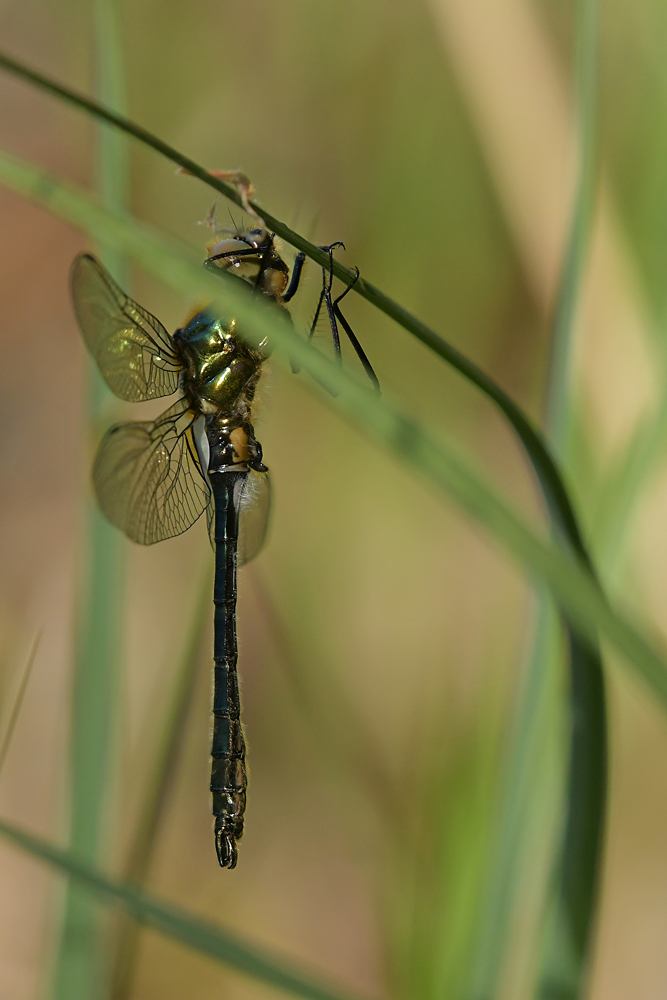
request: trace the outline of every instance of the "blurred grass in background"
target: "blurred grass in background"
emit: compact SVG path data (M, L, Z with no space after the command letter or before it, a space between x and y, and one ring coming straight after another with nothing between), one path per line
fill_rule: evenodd
M483 999L471 995L500 791L534 627L536 604L520 575L484 537L311 395L304 380L275 370L266 379L259 432L276 486L272 535L264 555L240 575L240 658L251 771L247 828L237 871L219 872L212 847L207 785L211 639L201 638L195 688L147 879L150 889L374 995ZM573 195L571 88L572 9L554 2L449 0L394 4L335 2L231 5L227 0L121 4L128 114L207 166L244 168L271 210L320 243L344 238L349 262L480 363L541 423L549 346L549 321ZM667 26L658 4L615 0L601 10L601 176L592 247L575 342L572 431L562 461L611 592L665 630L665 294L665 45ZM92 450L83 427L85 355L67 298L67 270L82 237L3 190L1 236L3 453L1 630L3 675L17 676L38 627L44 629L21 719L0 782L0 814L56 840L66 826L68 701L72 632ZM662 997L667 973L661 929L667 912L665 726L644 694L612 671L612 793L605 888L592 990L595 998ZM156 750L180 672L209 551L201 527L153 549L128 548L125 640L113 812L104 867L124 873L151 784ZM346 312L387 390L468 447L533 521L539 508L523 458L497 413L455 374L369 306L350 295ZM555 638L554 663L540 715L516 911L511 917L497 998L528 997L540 949L541 911L561 806L562 695ZM60 932L62 883L1 842L0 985L18 1000L50 992ZM7 77L0 84L2 145L82 184L95 185L97 126ZM94 91L93 13L88 3L0 5L3 47L74 87ZM269 990L143 930L127 996L262 998ZM213 194L146 150L131 147L131 209L199 247ZM174 329L190 307L137 271L132 286L138 300ZM316 302L319 276L310 266L295 310L306 319Z

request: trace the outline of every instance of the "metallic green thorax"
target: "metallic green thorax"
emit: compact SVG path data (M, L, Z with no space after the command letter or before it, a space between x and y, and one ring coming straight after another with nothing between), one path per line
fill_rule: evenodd
M193 409L204 415L210 454L207 470L212 471L225 467L242 464L263 472L261 447L255 438L251 420L251 408L265 355L260 351L247 347L235 334L235 320L227 323L203 311L194 316L185 328L176 332L174 338L183 364L182 387Z
M269 351L248 347L237 337L236 320L226 321L202 310L184 328L176 332L174 338L183 365L182 386L193 410L203 413L210 456L207 464L209 472L241 466L267 471L262 462L262 450L255 438L251 420L251 408L262 365ZM284 293L289 270L277 251L273 235L262 229L234 233L232 238L215 242L209 247L208 266L218 267L252 285L256 292L277 302Z

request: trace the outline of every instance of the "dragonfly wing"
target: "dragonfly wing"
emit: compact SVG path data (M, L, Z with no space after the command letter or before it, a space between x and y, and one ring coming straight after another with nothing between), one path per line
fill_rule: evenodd
M259 473L251 469L241 496L237 548L237 565L242 566L256 557L263 547L267 535L270 515L271 493L271 481L267 473ZM208 530L211 546L215 551L215 510L212 492L206 509Z
M239 525L238 554L238 565L242 565L254 559L259 553L266 539L269 521L271 496L271 480L266 472L262 473L250 470L241 498Z
M93 468L93 481L99 504L105 516L135 542L148 545L181 534L195 522L207 507L210 491L199 461L192 433L192 425L196 416L189 408L187 400L180 399L154 422L136 422L116 425L109 430L100 445Z
M96 361L102 376L111 390L122 399L135 402L166 396L175 392L178 386L178 374L181 368L173 340L159 320L141 307L124 293L97 259L89 254L80 254L73 262L70 279L72 296L78 321L88 348Z
M214 553L216 548L215 531L215 508L213 495L211 491L206 509L207 529L210 543Z

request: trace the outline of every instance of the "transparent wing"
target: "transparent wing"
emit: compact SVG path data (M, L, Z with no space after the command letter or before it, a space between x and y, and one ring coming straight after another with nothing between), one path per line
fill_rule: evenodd
M262 473L250 470L241 499L238 546L238 565L243 565L256 557L262 548L267 535L270 514L271 492L271 481L267 472Z
M196 416L189 408L186 399L180 399L154 422L125 423L112 427L100 444L93 469L93 482L100 507L107 518L133 541L147 545L181 534L195 522L207 507L210 490L201 469L192 433L192 425Z
M259 554L265 542L268 530L271 499L271 481L268 474L250 470L241 499L239 523L239 532L237 550L237 565L241 566L249 562ZM212 493L207 508L207 520L210 542L215 549L214 520L215 514Z
M96 361L102 376L111 390L122 399L136 402L169 395L177 390L180 365L172 339L162 324L123 292L96 258L88 254L80 254L73 262L70 278L71 291L77 318L87 346Z

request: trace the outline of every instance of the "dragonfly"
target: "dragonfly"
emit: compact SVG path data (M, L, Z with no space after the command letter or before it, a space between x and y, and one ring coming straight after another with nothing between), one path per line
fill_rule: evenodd
M84 252L73 260L70 279L73 303L83 338L110 390L124 401L139 402L180 394L156 420L116 424L109 429L96 452L92 480L98 503L105 517L136 543L149 545L181 534L206 513L215 554L213 658L214 662L211 790L216 853L221 868L236 867L239 841L243 832L247 787L246 755L237 667L237 567L258 554L266 534L270 495L269 471L253 426L253 407L257 386L272 345L265 340L251 348L240 335L235 317L220 315L210 307L202 309L171 335L157 318L125 294L98 259ZM222 269L250 286L284 312L299 288L305 256L299 253L290 272L275 235L262 226L236 230L208 244L204 267ZM340 324L375 389L378 385L374 370L339 306L350 285L335 299L332 292L334 243L326 248L330 264L322 272L322 288L309 336L313 336L321 310L325 307L331 328L336 359L341 360Z

